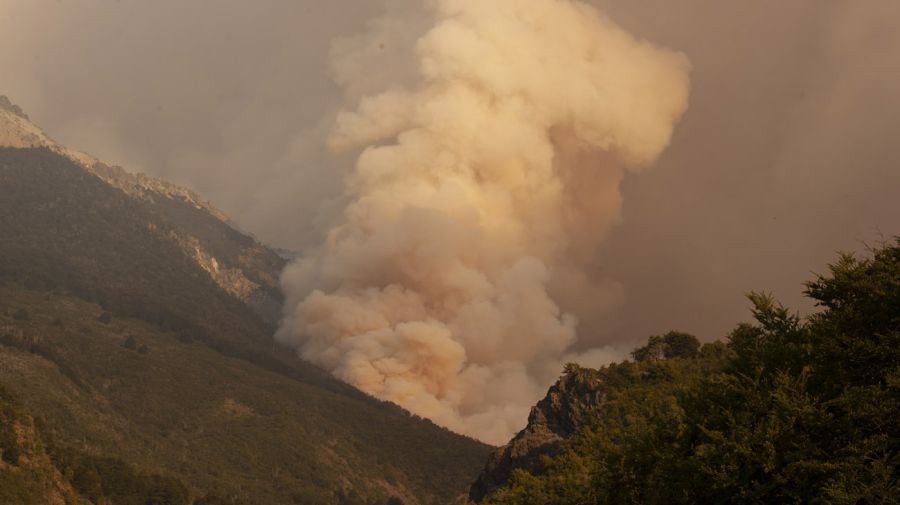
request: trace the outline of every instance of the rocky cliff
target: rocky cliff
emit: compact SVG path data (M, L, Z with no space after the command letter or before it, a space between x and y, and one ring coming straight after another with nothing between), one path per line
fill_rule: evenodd
M534 473L539 472L543 456L553 456L560 451L562 443L587 423L590 415L604 400L601 375L594 370L568 365L564 374L549 390L546 396L532 408L526 428L519 432L508 444L497 449L491 454L485 468L470 490L470 500L479 502L503 485L507 483L514 470L521 469Z

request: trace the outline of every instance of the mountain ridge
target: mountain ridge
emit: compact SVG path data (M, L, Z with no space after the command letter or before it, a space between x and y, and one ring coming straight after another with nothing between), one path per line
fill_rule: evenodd
M489 448L356 390L300 359L272 339L273 324L251 301L234 294L241 279L226 278L235 269L257 290L277 301L278 268L285 260L190 201L156 192L137 196L127 192L49 145L0 148L0 265L0 382L20 404L26 418L42 424L52 465L43 469L62 476L58 489L72 489L73 499L131 505L115 496L144 500L154 493L165 493L170 505L315 503L436 505L461 502ZM0 483L6 478L31 501L12 499L12 503L45 503L53 491L39 489L13 465L0 465ZM29 132L11 119L22 117L6 104L0 113L9 131Z
M141 173L131 173L120 166L108 164L89 154L63 146L48 136L41 127L34 124L22 108L13 102L5 95L0 94L0 146L21 148L28 147L46 147L55 152L68 158L113 186L118 188L133 196L140 198L151 198L158 195L181 198L190 203L209 212L224 222L229 222L230 218L223 212L191 190L158 178Z
M121 167L108 164L91 155L59 144L32 122L24 111L5 96L0 94L0 147L25 148L45 148L68 159L86 171L165 216L174 226L171 232L173 240L225 290L251 307L270 324L276 324L280 317L282 300L279 287L279 275L286 262L280 255L248 236L223 212L191 190L141 173L130 173Z
M559 380L550 387L546 396L531 409L526 427L514 436L510 442L492 452L483 470L470 489L470 499L479 502L507 483L516 470L532 472L540 471L542 457L552 457L559 454L566 440L589 423L592 413L603 401L605 397L602 387L603 377L593 370L569 365Z

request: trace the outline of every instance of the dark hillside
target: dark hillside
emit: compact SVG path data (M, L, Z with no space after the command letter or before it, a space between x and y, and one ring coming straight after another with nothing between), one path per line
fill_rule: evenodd
M272 250L259 244L255 239L242 233L220 217L184 199L157 195L142 202L143 207L176 227L178 234L172 237L185 249L194 249L194 259L208 262L207 268L218 274L218 281L229 288L270 324L276 322L280 316L283 299L279 286L279 276L286 264L285 260Z
M47 150L1 148L0 153L0 341L0 382L19 400L22 415L42 421L45 443L62 483L71 481L79 497L92 481L101 483L93 491L111 499L123 490L102 483L125 480L146 491L152 481L169 490L186 489L190 500L213 494L243 503L382 503L394 496L406 503L448 503L464 494L489 448L358 392L272 344L271 326L216 282L171 237L177 227L168 219L186 209L162 211L111 186L69 160ZM216 244L216 234L231 233L208 221L196 223L196 229L206 228L205 242ZM72 480L77 473L87 475L85 482Z
M536 408L528 427L512 443L496 452L472 490L472 497L484 503L557 505L595 503L632 504L765 503L894 504L900 502L900 240L871 251L866 258L843 254L830 270L807 284L807 293L821 309L804 320L766 295L750 294L754 323L737 325L724 343L706 344L699 352L683 333L650 338L648 345L632 353L637 363L622 363L594 371L572 367ZM566 431L554 430L554 420L571 420L570 412L581 413Z
M117 190L127 196L132 204L142 207L143 211L167 223L165 239L178 248L199 267L207 272L214 282L225 291L243 302L270 324L278 323L282 302L278 281L285 262L277 253L238 229L228 216L194 192L159 179L139 173L131 173L120 167L109 165L90 155L59 144L49 137L25 115L23 111L0 94L0 147L21 148L44 148L70 161L84 172L103 182L108 188Z
M0 226L4 239L0 256L0 276L35 289L63 290L85 300L95 302L113 313L141 318L167 330L182 331L194 336L221 342L239 343L251 339L267 339L268 327L241 303L217 287L208 274L182 253L167 236L174 230L169 223L148 211L138 202L85 171L70 161L45 149L0 148Z

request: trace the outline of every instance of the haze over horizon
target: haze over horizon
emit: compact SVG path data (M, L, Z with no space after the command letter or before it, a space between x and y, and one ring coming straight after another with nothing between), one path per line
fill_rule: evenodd
M624 175L622 217L590 262L594 274L622 287L607 311L581 317L577 350L610 345L626 350L648 335L674 329L696 333L703 341L721 337L736 321L748 318L741 292L767 288L788 305L809 310L801 299L803 274L812 264L821 272L836 250L859 250L863 242L898 234L900 172L893 164L900 104L891 98L900 85L900 36L891 23L900 13L897 3L760 2L727 8L715 2L607 1L592 1L633 36L685 54L692 64L690 105L661 159L637 175ZM110 161L184 184L200 192L266 243L304 251L319 244L345 202L340 182L354 164L355 153L336 157L324 147L338 110L388 83L413 81L406 49L423 28L413 0L384 1L390 12L409 12L363 55L371 59L366 80L348 80L334 58L384 10L380 2L272 2L251 10L234 1L214 10L180 2L31 2L0 0L0 93L7 94L60 142Z

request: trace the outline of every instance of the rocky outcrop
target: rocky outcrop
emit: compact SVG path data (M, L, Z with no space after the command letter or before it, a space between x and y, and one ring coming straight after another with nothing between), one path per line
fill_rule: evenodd
M14 115L29 121L28 117L19 106L11 102L8 97L0 94L0 110L6 111Z
M511 474L518 469L534 472L540 471L542 457L558 454L563 442L589 422L591 414L604 399L602 391L602 380L596 371L568 364L563 376L549 390L546 396L532 408L526 428L521 431L506 445L495 450L490 456L485 468L470 490L470 500L480 502L509 481Z
M277 322L281 316L282 301L277 290L277 276L273 275L256 283L248 278L246 271L252 269L254 261L247 256L260 255L265 255L266 251L260 246L244 251L236 258L231 258L230 268L227 263L223 264L207 250L197 238L189 236L185 237L176 235L175 239L195 262L205 270L216 283L228 293L244 302L258 315L268 322L273 323ZM275 265L261 269L263 273L271 272L276 269L280 270L282 263L279 258L274 258Z
M228 216L192 191L160 179L137 173L131 173L118 166L106 164L92 155L63 146L51 138L39 127L32 122L19 106L10 101L8 97L0 94L0 146L24 148L45 147L72 160L91 173L113 186L136 198L149 199L163 197L180 199L211 214L224 222L228 222Z

